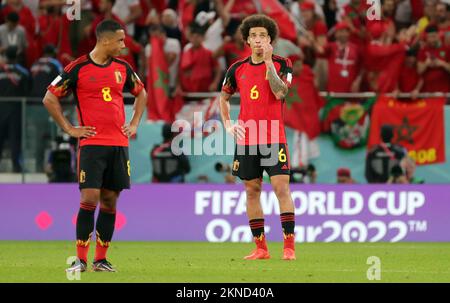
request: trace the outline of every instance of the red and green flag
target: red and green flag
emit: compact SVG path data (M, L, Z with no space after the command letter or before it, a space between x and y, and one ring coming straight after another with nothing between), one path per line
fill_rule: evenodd
M286 103L284 119L285 125L299 131L307 134L309 139L311 140L317 137L320 133L320 128L319 111L323 102L314 84L314 76L309 66L303 64L302 72L297 76L293 77L291 86L285 100Z
M151 51L151 55L149 58L148 64L149 70L147 80L148 100L147 104L148 108L148 119L156 121L159 120L163 120L167 122L173 122L175 115L181 108L184 102L182 96L175 96L174 98L170 98L169 93L169 73L168 64L164 54L163 45L163 40L157 37L150 37Z
M375 105L371 117L371 122L370 135L368 143L369 148L374 145L380 143L380 129L383 124L388 124L394 126L394 134L393 143L401 145L407 149L409 156L415 160L417 165L422 165L445 162L445 143L444 134L445 130L444 121L444 112L445 98L435 98L421 99L414 101L401 101L385 96L380 96Z
M363 146L366 144L368 136L370 121L369 111L375 101L375 97L362 100L347 99L343 98L328 97L321 116L321 124L322 132L330 134L333 141L338 147L349 149Z

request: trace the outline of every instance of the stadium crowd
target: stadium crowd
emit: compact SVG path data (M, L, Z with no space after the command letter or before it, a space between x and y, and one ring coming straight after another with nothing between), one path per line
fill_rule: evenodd
M170 67L170 88L188 92L218 91L223 71L239 58L249 54L249 49L241 39L238 29L239 23L245 16L274 9L276 0L255 1L251 0L100 0L80 0L79 20L68 20L66 12L72 7L63 0L3 0L0 14L0 51L4 61L6 49L11 46L17 47L18 62L29 70L43 56L45 46L52 45L56 50L56 58L64 66L79 56L88 52L95 44L95 27L103 19L114 19L123 24L127 31L126 49L122 56L145 78L148 57L151 53L149 35L158 35L164 40L164 51ZM370 6L361 0L300 1L280 0L289 16L277 20L282 35L275 45L275 53L290 58L294 61L299 60L312 67L319 90L338 92L374 91L379 92L448 92L450 87L450 18L449 5L446 1L430 0L381 0L379 20L369 20ZM292 21L294 33L282 31L289 28L286 21Z
M261 0L79 0L78 18L71 20L67 17L73 12L73 3L62 0L2 0L0 12L0 86L3 96L22 96L27 92L36 97L43 95L47 86L66 65L78 57L90 51L95 45L95 26L104 19L115 19L126 28L126 48L121 56L138 72L143 82L148 74L148 62L152 52L151 37L158 37L163 44L164 55L169 67L169 90L173 96L180 93L219 91L225 70L240 58L250 54L250 50L241 38L238 28L242 19L251 14L260 13L272 14L280 29L280 38L274 42L274 53L286 57L308 70L318 90L332 92L360 92L395 93L406 92L416 95L420 92L450 92L450 5L448 1L430 0L380 0L380 7L372 8L363 0ZM19 69L26 83L14 89L4 89L15 84L8 76L14 68ZM339 174L349 175L345 170Z

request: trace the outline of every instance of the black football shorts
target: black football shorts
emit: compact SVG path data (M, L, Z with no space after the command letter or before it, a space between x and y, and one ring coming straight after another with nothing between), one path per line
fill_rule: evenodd
M80 147L79 152L78 175L79 188L82 189L86 188L107 189L117 191L130 188L130 164L128 151L128 147L118 146L105 146L90 145Z
M232 166L232 174L243 180L251 180L256 178L260 178L263 176L263 172L265 169L269 176L282 175L290 175L290 162L288 148L287 144L281 143L275 143L277 144L261 145L236 145L234 158Z

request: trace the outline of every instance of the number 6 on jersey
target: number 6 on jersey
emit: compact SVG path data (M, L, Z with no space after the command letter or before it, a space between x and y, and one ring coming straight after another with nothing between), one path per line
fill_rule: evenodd
M251 88L250 93L250 98L253 100L255 100L259 98L259 91L257 89L257 85L255 85Z

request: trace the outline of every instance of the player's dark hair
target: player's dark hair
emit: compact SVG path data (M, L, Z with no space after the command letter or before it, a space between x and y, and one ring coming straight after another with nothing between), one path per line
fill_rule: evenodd
M240 30L244 41L247 41L248 37L249 37L250 29L256 27L263 27L267 30L269 35L271 39L271 44L275 41L278 35L278 27L275 21L271 18L267 16L260 14L255 14L257 15L252 15L245 18L240 26Z
M124 29L120 26L122 25L117 22L113 20L105 20L103 21L97 25L96 30L95 29L97 39L98 39L105 33L109 33L107 32L114 33L118 30Z

